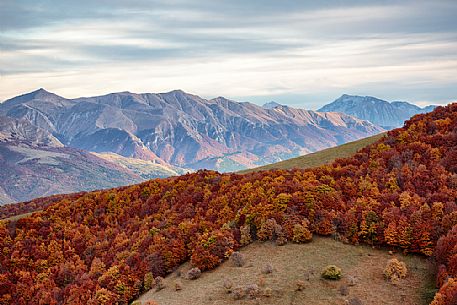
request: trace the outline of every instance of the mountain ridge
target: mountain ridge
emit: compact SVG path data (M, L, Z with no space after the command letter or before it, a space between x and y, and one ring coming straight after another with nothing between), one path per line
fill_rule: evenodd
M42 89L33 92L10 99L0 105L0 115L26 120L52 134L66 146L102 153L111 152L127 157L132 157L185 168L198 169L201 164L209 164L210 168L222 171L256 166L281 160L326 148L382 132L382 129L368 122L343 114L324 114L309 110L297 109L282 105L269 110L247 102L241 103L222 97L207 99L179 90L162 93L133 93L125 91L98 96L67 99ZM231 164L228 168L224 168L224 164Z
M343 94L343 95L332 102L318 109L317 112L339 112L351 115L361 119L369 121L388 130L403 126L404 121L416 114L429 112L437 106L430 105L423 108L405 101L394 101L390 102L371 96L363 96Z

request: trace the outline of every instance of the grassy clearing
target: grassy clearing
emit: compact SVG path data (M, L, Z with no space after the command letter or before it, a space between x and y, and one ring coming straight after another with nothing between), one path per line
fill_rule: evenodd
M369 137L356 141L337 146L313 153L283 161L251 169L241 171L238 173L248 173L262 170L283 169L302 168L300 169L310 168L329 163L339 158L349 157L353 155L359 150L375 142L385 136L385 132L384 133Z
M160 305L180 305L193 304L206 305L219 304L223 305L244 304L279 304L283 305L304 304L322 305L326 304L347 304L346 301L358 297L364 305L398 304L407 305L415 305L428 304L424 294L433 282L433 277L424 258L410 255L393 254L397 258L406 263L409 274L396 285L387 282L383 273L387 261L393 257L387 251L374 249L366 246L347 245L328 238L316 237L310 244L290 244L280 247L269 242L263 243L257 242L241 249L248 262L244 267L236 267L228 260L215 270L203 273L199 279L193 281L179 278L176 272L165 279L166 288L157 292L152 290L140 297L139 302L144 303L148 300L154 300ZM225 292L223 285L227 278L235 285L258 284L263 292L267 287L271 289L271 297L261 296L256 300L245 299L234 300L233 295ZM335 281L321 279L320 274L322 269L332 263L342 269L343 276L341 280ZM356 285L347 287L349 295L341 295L340 290L342 285L348 285L351 277L355 278ZM267 264L271 264L275 270L270 274L262 274L261 270ZM184 264L179 269L183 274L190 268L189 264ZM301 292L296 290L298 280L305 284ZM175 291L175 282L180 282L183 290Z
M40 210L36 211L17 215L7 218L3 219L0 219L0 221L5 221L3 222L9 221L13 222L19 220L19 219L31 216L34 213L40 211Z

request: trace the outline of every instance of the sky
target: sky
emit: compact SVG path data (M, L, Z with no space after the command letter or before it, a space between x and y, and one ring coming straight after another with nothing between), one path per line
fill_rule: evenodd
M260 104L271 101L307 109L315 109L345 94L369 95L388 100L406 100L420 105L448 103L457 99L457 1L376 1L218 0L197 1L183 0L80 0L76 1L0 0L0 101L41 88L68 98L99 95L122 91L159 93L179 89L207 98L220 96Z

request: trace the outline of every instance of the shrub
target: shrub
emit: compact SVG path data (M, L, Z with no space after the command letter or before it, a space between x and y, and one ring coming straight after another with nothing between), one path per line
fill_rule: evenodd
M348 305L363 305L362 301L358 298L356 297L354 298L353 298L348 301Z
M342 276L342 269L334 265L330 265L326 267L325 267L321 274L322 277L326 279L337 280L339 280Z
M197 267L193 267L195 268L192 268L187 272L186 277L187 279L192 280L198 279L201 275L201 270Z
M240 227L240 244L243 246L250 244L252 241L250 225L245 225Z
M146 291L151 289L154 286L155 282L153 274L150 272L149 272L144 275L144 277L143 286Z
M210 233L206 233L199 235L197 240L194 245L191 257L191 265L198 267L201 271L212 269L217 266L220 262L231 254L235 245L233 234L230 230L216 230Z
M308 242L312 240L312 234L308 227L309 223L310 222L306 219L304 220L303 220L301 224L295 224L293 228L293 239L292 237L293 242L300 243Z
M249 285L242 286L238 286L233 289L232 293L235 300L240 300L246 298L253 299L257 298L260 294L260 290L257 284L247 284Z
M272 218L266 220L261 224L260 228L257 232L257 238L262 241L271 240L273 240L274 236L275 228L277 224L276 220Z
M175 290L178 291L182 290L182 285L181 281L177 280L176 282L175 280Z
M235 266L237 267L241 267L245 265L245 258L243 254L237 251L235 253L234 251L230 257L230 259Z
M233 282L229 279L224 279L223 286L225 290L227 293L231 293L232 291L233 286Z
M275 234L276 241L276 245L281 246L287 244L287 236L282 227L280 226L282 225L277 224L275 227L274 236Z
M244 298L246 296L246 292L244 288L245 287L240 286L236 286L232 291L233 297L235 300L239 300Z
M159 276L155 278L155 285L156 291L159 291L165 288L165 286L164 279L161 277Z
M273 290L269 287L267 287L264 289L263 296L267 297L271 297L273 293Z
M260 293L260 290L257 284L249 284L244 287L246 295L249 299L254 299L258 297Z
M269 274L273 272L273 266L269 263L267 263L267 264L263 266L261 272L264 274Z
M386 266L384 270L384 274L387 279L394 283L395 283L400 279L406 277L407 273L407 270L406 265L404 262L400 262L398 259L394 258L388 261Z

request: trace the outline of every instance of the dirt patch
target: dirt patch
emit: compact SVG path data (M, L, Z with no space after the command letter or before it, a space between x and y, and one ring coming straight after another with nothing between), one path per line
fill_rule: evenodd
M199 279L190 281L179 277L179 271L172 274L165 279L166 288L158 292L151 290L140 297L139 301L155 300L159 305L178 305L197 304L201 305L250 304L279 304L283 305L306 304L318 305L345 304L349 299L358 298L365 305L397 304L408 305L417 305L427 303L422 298L422 293L429 284L432 277L428 270L426 260L417 256L394 254L398 259L406 263L409 274L396 285L387 282L382 274L387 261L393 257L386 251L373 249L369 247L346 245L328 238L314 238L313 242L306 244L290 244L280 247L269 242L263 243L256 242L240 250L247 260L247 264L242 267L235 267L231 261L227 261L215 270L203 273ZM233 287L254 284L258 285L261 295L256 299L247 299L235 300L232 293L227 293L224 287L224 281L233 282ZM320 278L321 269L330 264L336 265L342 269L343 277L339 281L324 280ZM268 264L273 265L273 272L266 274L261 271ZM183 274L191 267L187 262L178 269ZM175 284L178 280L183 289L175 291Z

